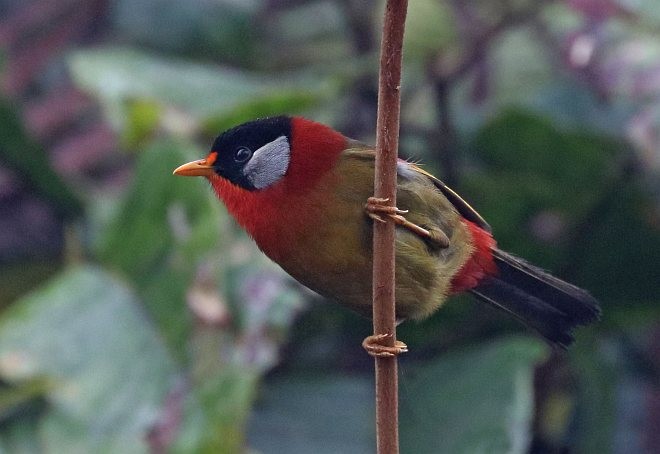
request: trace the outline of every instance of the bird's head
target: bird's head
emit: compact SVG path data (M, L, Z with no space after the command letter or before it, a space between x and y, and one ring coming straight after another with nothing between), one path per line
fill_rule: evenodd
M185 164L174 170L174 174L184 176L205 176L212 181L220 178L246 191L260 191L286 181L288 186L303 186L332 166L336 158L345 147L346 139L340 134L328 127L299 117L278 116L248 122L227 130L216 138L210 151L206 158Z

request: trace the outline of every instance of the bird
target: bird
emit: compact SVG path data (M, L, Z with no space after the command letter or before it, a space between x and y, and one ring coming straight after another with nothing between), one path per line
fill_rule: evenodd
M507 312L538 333L552 346L566 348L574 341L573 329L600 319L600 305L588 292L562 280L516 256L498 248L490 226L474 208L444 183L414 163L398 158L397 171L396 206L390 206L388 200L373 197L374 185L375 151L373 147L347 137L328 126L302 117L282 115L249 121L219 134L205 158L184 164L173 170L176 176L204 176L228 211L268 257L304 286L366 317L372 316L372 235L374 222L395 221L395 309L397 323L410 319L421 321L437 311L450 296L468 291L479 300ZM393 356L408 350L401 340L392 344L382 340L390 334L382 333L366 338L363 345L372 356Z

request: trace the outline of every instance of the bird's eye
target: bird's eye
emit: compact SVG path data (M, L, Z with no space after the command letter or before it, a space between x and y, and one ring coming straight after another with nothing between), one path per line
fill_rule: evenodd
M252 152L249 148L245 147L239 147L234 153L234 160L239 163L242 163L248 161L252 156Z

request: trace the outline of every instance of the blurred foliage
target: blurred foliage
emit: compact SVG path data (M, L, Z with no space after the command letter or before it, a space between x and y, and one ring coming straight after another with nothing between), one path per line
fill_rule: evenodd
M477 133L472 147L476 156L483 164L484 170L466 177L466 183L476 204L484 207L483 212L498 234L498 243L507 248L512 248L532 261L546 260L552 269L559 269L562 250L558 247L548 251L548 244L539 243L538 239L525 234L524 229L534 221L534 217L549 211L561 222L573 221L578 224L614 183L615 171L612 166L621 150L620 144L604 136L575 131L562 131L547 120L525 111L504 110L497 118L484 125ZM509 230L507 226L521 226L516 230ZM559 239L552 238L552 243L557 244Z
M228 216L205 182L172 177L175 166L204 155L213 135L251 118L284 113L306 115L373 142L379 28L383 3L351 0L194 0L115 0L89 8L101 39L65 49L53 69L40 71L44 44L35 30L8 46L20 25L37 19L19 15L0 20L1 70L6 87L23 86L26 73L40 74L29 93L50 90L67 73L75 85L97 103L119 139L119 150L86 175L52 170L65 154L46 139L37 145L19 102L0 101L0 162L67 219L62 257L41 257L28 267L17 260L2 269L0 332L0 452L287 452L374 452L372 363L358 345L370 329L369 322L334 306L318 303L264 258ZM590 290L604 305L603 323L578 332L578 341L568 354L552 352L537 340L512 334L525 331L516 322L465 297L454 298L427 322L402 324L398 332L412 350L401 362L401 452L610 452L627 445L641 448L650 436L630 422L650 417L644 406L627 401L624 394L658 386L658 372L650 362L660 312L657 264L660 253L660 105L659 17L654 1L560 0L502 2L418 0L411 2L406 34L402 116L402 154L423 160L433 172L455 185L492 225L500 245ZM79 0L69 0L64 6L31 0L24 10L53 22L53 30L71 28L63 22ZM30 65L15 57L23 47L30 50ZM24 44L35 38L36 50Z
M532 378L534 365L543 359L546 348L540 341L523 338L497 340L494 344L467 348L441 357L411 369L403 368L401 380L401 448L403 452L428 453L485 452L494 453L524 453L529 442L529 426L533 413L533 395ZM312 451L318 453L359 452L373 452L374 435L372 380L329 372L318 376L299 372L278 378L264 387L263 396L255 410L250 430L250 441L262 452L281 453Z
M191 318L184 304L186 288L193 278L198 264L209 259L210 245L217 248L223 216L200 184L188 184L182 179L165 179L162 175L170 175L173 168L194 156L191 145L157 142L139 154L134 183L121 202L116 214L99 239L99 258L113 268L121 270L145 296L145 301L161 328L162 333L175 349L182 349L190 332Z
M67 449L76 452L143 452L145 447L144 433L158 409L172 378L173 364L155 329L141 311L135 298L123 284L98 269L82 268L66 271L45 287L26 297L5 313L0 330L0 374L2 379L19 386L14 391L26 398L24 383L39 379L48 384L40 388L47 404L36 423L22 429L22 437L39 440L45 452L60 452ZM4 448L9 452L16 452L14 446L17 441L9 437ZM28 424L20 420L7 424ZM16 405L24 403L17 399ZM40 395L28 396L34 399Z
M14 108L7 99L0 97L0 164L18 174L28 187L33 189L42 197L50 201L60 215L70 219L74 219L82 214L82 203L61 178L48 163L47 156L43 148L29 138L21 121Z
M523 453L527 451L530 441L529 427L533 416L533 367L544 358L547 348L541 341L523 338L500 339L487 345L460 350L433 360L414 370L411 377L404 376L402 381L401 448L403 452L432 453L486 452L493 453Z
M243 70L214 67L210 65L171 58L163 58L133 49L117 48L109 48L78 52L70 56L72 75L80 86L100 99L108 116L119 129L134 134L135 128L142 129L144 123L152 127L157 113L153 107L135 112L136 99L144 106L146 102L170 108L171 116L164 114L160 125L174 133L189 134L205 124L212 127L227 125L230 114L242 117L259 112L263 109L268 114L298 111L327 96L332 93L328 77L320 78L310 72L267 76ZM132 127L126 121L133 121ZM130 114L126 115L127 107Z

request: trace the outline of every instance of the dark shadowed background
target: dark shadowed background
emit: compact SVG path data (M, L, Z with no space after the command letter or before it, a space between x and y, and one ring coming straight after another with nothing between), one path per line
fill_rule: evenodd
M229 218L204 181L172 177L174 166L204 155L214 136L225 128L255 117L284 113L300 114L331 125L351 137L374 142L378 40L384 0L0 0L0 453L125 453L160 452L369 453L375 449L372 361L359 346L371 323L304 290L264 257ZM466 297L454 298L427 322L402 324L398 334L412 349L401 361L401 445L403 453L657 453L660 441L660 10L656 0L413 0L410 5L404 54L401 155L416 160L467 197L492 225L501 246L591 291L603 303L603 321L580 331L570 352L554 352L515 321Z

